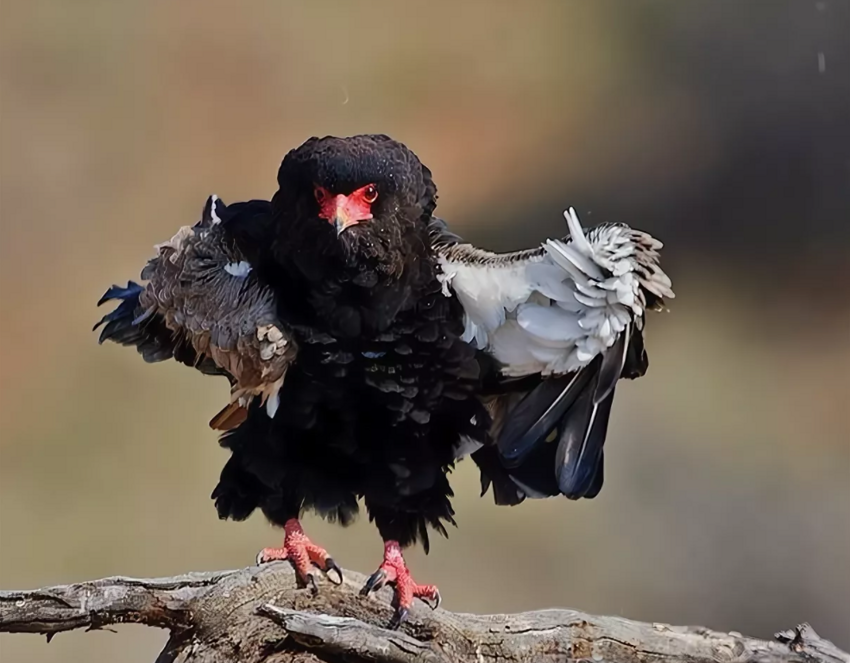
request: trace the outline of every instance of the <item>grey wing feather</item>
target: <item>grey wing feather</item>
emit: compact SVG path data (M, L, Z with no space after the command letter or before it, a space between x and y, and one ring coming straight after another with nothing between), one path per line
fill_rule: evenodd
M540 383L512 400L493 431L502 464L516 485L529 497L539 497L560 492L574 498L596 496L603 482L602 451L616 384L621 377L631 378L643 375L648 364L642 336L645 311L663 309L664 300L674 297L670 281L658 262L662 244L649 235L621 224L606 224L584 231L573 208L565 213L570 235L558 240L549 240L537 249L498 254L476 248L449 232L442 221L432 222L431 237L441 265L444 294L457 297L465 311L464 339L496 360L504 377L540 376Z
M210 361L232 379L232 403L244 408L255 395L263 398L270 415L274 414L285 374L297 351L293 337L287 328L277 317L273 292L258 279L251 266L226 230L228 209L216 196L210 196L204 208L201 220L193 226L184 226L168 241L156 246L157 254L143 269L142 278L148 281L139 294L136 319L141 326L153 316L162 321L175 337L193 349L198 361ZM229 407L222 411L211 423L216 427L227 426L237 415L238 407ZM234 417L224 417L226 410Z

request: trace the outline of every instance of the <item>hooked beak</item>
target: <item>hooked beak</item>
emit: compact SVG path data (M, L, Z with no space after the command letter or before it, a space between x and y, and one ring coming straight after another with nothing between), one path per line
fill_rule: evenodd
M336 231L337 237L341 235L345 229L359 222L356 220L352 220L348 212L343 205L337 208L332 220L332 223Z
M319 216L333 225L338 237L348 228L362 221L374 218L368 206L355 196L337 195L322 203Z

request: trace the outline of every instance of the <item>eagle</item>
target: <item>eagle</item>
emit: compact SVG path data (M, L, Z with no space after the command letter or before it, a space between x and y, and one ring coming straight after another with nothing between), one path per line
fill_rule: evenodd
M329 553L306 535L299 520L307 510L345 526L353 521L362 505L384 541L383 561L362 589L365 596L388 583L396 592L391 627L399 627L417 597L436 609L441 599L437 587L414 582L401 551L418 542L428 552L430 531L446 536L446 525L455 525L449 473L457 462L469 455L480 471L482 496L490 490L499 506L558 495L573 499L596 497L603 485L605 439L617 382L643 376L649 367L644 342L646 311L660 311L674 294L660 263L661 243L648 234L617 222L584 229L573 207L564 212L568 234L527 250L498 254L467 244L434 215L438 195L431 172L408 147L384 135L311 138L282 159L273 198L228 205L211 195L198 221L159 246L141 273L141 283L110 287L99 303L116 300L117 306L100 321L100 340L135 347L148 363L173 359L210 375L224 375L231 385L229 403L209 422L231 454L211 495L221 519L245 520L257 509L284 532L282 546L262 549L256 561L289 560L301 585L317 592L316 569L332 582L342 582L342 572Z

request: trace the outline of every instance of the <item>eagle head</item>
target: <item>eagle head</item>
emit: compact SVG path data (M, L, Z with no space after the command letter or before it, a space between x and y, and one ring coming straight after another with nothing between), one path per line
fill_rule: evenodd
M278 190L271 203L278 224L277 253L293 258L309 272L329 263L342 263L351 266L373 263L388 274L402 268L403 261L418 243L414 238L427 237L427 223L436 205L436 189L429 170L409 148L385 135L359 135L345 138L334 137L312 138L286 155L278 171Z

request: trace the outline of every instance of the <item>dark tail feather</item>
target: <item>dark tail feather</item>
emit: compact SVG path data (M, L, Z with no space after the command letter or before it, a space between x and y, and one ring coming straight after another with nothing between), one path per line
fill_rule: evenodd
M526 496L523 492L511 478L509 471L504 467L499 457L498 450L495 446L484 446L470 456L480 469L481 487L481 496L485 494L492 485L495 504L513 506L523 502Z
M234 455L226 463L221 473L219 482L210 496L214 501L220 519L246 520L259 505L260 498L267 491L257 478L242 467L240 459Z
M221 446L230 450L232 455L223 468L219 481L211 496L215 503L220 519L245 520L257 507L266 502L272 491L271 487L281 483L281 476L278 471L279 467L272 460L273 456L268 446L268 439L271 431L272 419L267 416L264 407L259 404L259 399L254 399L249 408L248 416L240 425L224 433L219 440Z

